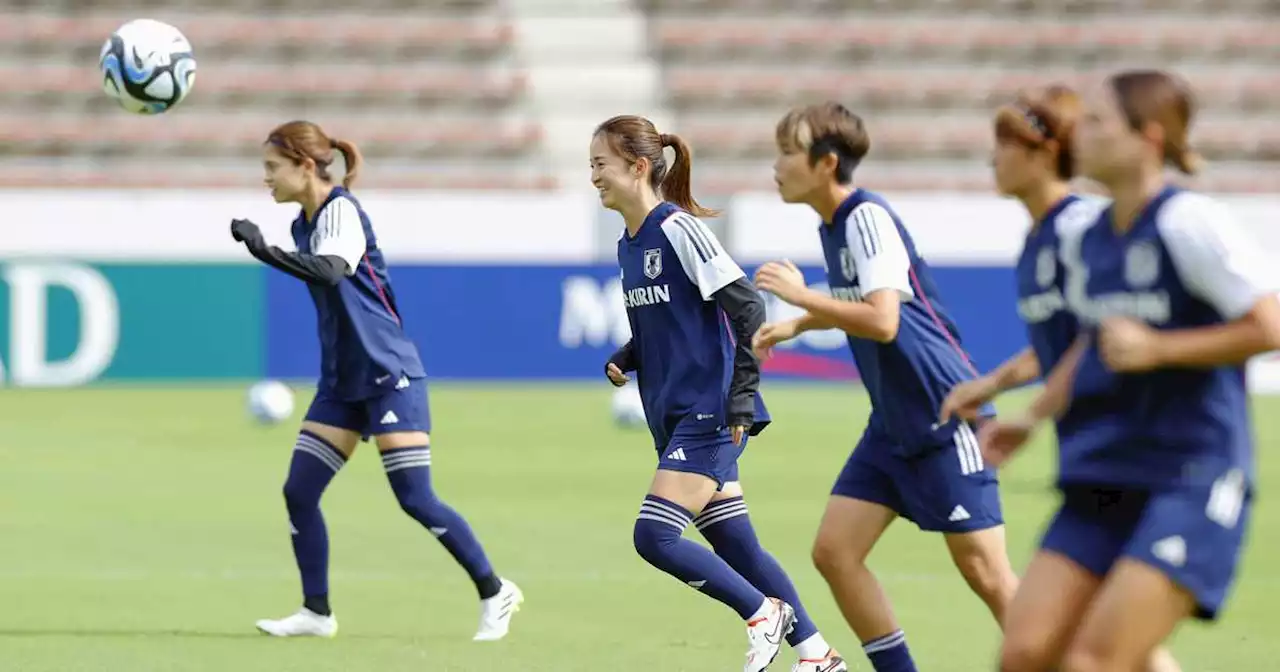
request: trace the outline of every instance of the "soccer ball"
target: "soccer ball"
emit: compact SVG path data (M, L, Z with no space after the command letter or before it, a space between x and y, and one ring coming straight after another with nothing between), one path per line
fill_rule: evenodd
M615 390L612 401L612 415L616 424L625 428L636 428L646 426L646 420L645 413L638 388L633 383Z
M250 388L248 395L248 409L250 414L257 422L268 425L280 423L292 416L295 404L292 390L282 382L273 380L266 380L257 383Z
M195 81L196 63L191 44L178 29L168 24L149 19L139 19L124 24L111 35L102 47L100 59L104 90L125 109L133 113L149 115L160 114L176 106L188 95Z

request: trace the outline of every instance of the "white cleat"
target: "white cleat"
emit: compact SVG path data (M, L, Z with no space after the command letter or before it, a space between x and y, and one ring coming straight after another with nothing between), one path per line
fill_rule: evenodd
M265 634L278 637L290 637L305 636L330 638L336 635L338 628L338 623L333 615L323 616L304 608L285 618L277 620L265 619L257 621L256 628Z
M747 653L744 672L763 672L772 664L787 636L794 629L795 613L791 606L775 598L770 598L771 611L766 615L747 622L747 631L750 648Z
M848 672L848 665L840 655L832 648L823 659L801 659L792 667L792 672Z
M502 578L500 591L496 596L481 601L481 613L479 627L472 641L496 641L502 639L508 634L511 620L515 612L519 610L524 600L523 593L516 584Z

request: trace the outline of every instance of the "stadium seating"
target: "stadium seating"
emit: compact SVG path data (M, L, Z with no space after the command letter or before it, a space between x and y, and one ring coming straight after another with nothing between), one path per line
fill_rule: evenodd
M263 133L278 121L305 116L360 142L371 161L367 176L373 186L547 188L556 186L546 129L558 111L531 102L536 79L515 51L520 0L367 0L358 4L324 0L0 0L0 183L163 184L190 178L203 185L254 184L258 178L251 162ZM895 188L989 189L990 110L1022 89L1052 80L1083 87L1119 65L1161 65L1182 72L1197 90L1203 113L1192 140L1213 166L1199 184L1221 190L1274 191L1280 184L1280 72L1280 6L1272 0L633 0L647 17L650 54L660 66L664 105L699 153L699 189L766 188L774 121L795 103L833 97L864 113L874 138L867 179ZM198 48L200 66L195 94L161 124L122 114L98 92L97 50L123 15L147 15L179 25ZM156 162L166 160L173 170L156 171Z
M100 93L97 60L102 41L121 21L113 5L139 8L138 2L0 2L0 102L7 110L0 122L0 184L31 181L22 175L47 170L50 182L167 184L171 177L156 169L156 161L170 159L178 174L196 178L195 185L251 184L260 179L255 158L267 130L294 117L319 121L332 135L356 139L370 160L369 184L386 186L507 187L547 188L554 182L538 174L540 125L520 108L528 84L522 70L511 63L512 26L496 2L479 0L376 0L355 6L333 0L222 1L213 12L208 1L155 0L141 4L152 16L181 27L196 47L200 65L194 94L161 122L122 113ZM95 180L93 167L111 158L108 175ZM205 171L183 170L180 164L201 158ZM232 178L233 159L238 161L243 177Z
M716 191L769 186L749 164L768 161L773 154L773 125L787 106L823 99L838 99L864 115L873 139L867 181L889 188L989 189L990 111L1025 88L1053 81L1084 87L1118 66L1155 65L1176 69L1193 84L1203 110L1191 140L1214 166L1198 184L1224 190L1276 190L1280 175L1269 163L1280 157L1280 78L1272 65L1280 55L1280 4L1245 0L643 0L649 14L653 52L662 65L667 97L678 127L699 150L699 187Z

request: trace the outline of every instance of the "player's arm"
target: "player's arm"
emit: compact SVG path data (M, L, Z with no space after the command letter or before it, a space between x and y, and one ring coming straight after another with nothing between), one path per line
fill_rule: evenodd
M911 300L914 295L910 281L910 263L905 245L891 216L885 208L875 203L862 203L850 213L846 222L847 247L853 257L863 301L859 302L846 302L791 282L789 287L777 287L773 279L778 265L766 265L757 276L757 284L796 306L805 309L814 321L809 323L838 328L852 336L886 343L894 340L898 332L901 302ZM791 266L794 276L799 273Z
M1026 411L1027 417L1037 423L1062 416L1070 405L1076 374L1085 353L1091 345L1091 339L1086 335L1080 335L1045 379L1043 387Z
M728 425L738 427L750 426L754 418L754 402L759 380L759 362L750 348L752 336L764 321L764 307L763 302L738 265L724 250L714 235L700 220L685 213L678 213L664 221L662 228L678 258L686 275L698 288L704 301L716 301L729 318L736 340L734 368L730 389Z
M1174 330L1152 330L1128 321L1104 322L1099 345L1110 364L1118 353L1123 360L1126 349L1145 356L1137 369L1163 367L1203 368L1241 364L1254 356L1280 347L1280 305L1276 293L1280 288L1257 244L1246 235L1222 205L1200 195L1188 194L1178 202L1172 203L1157 223L1179 276L1192 294L1213 307L1227 322L1218 325Z
M1004 362L986 376L991 380L997 394L1032 383L1041 377L1039 360L1034 351L1031 347L1027 347Z
M751 348L752 337L765 322L765 307L763 301L753 285L743 276L717 291L713 297L730 321L735 337L734 368L730 388L728 422L730 426L750 426L754 420L755 398L758 392L760 377L760 362Z
M606 364L606 369L608 364L612 364L618 368L622 373L628 373L637 370L637 362L634 350L634 340L628 340L628 342L622 346L611 355Z
M366 242L359 214L354 205L346 199L338 198L326 205L317 219L317 243L313 254L285 251L277 246L267 244L257 225L247 220L233 220L232 233L235 239L244 243L251 254L259 260L288 274L313 284L336 285L345 277L353 274L365 252Z
M1039 361L1032 348L1028 347L1007 360L994 370L983 376L960 383L950 391L940 407L939 422L946 422L956 415L969 419L976 418L980 407L1006 391L1033 382L1041 376Z

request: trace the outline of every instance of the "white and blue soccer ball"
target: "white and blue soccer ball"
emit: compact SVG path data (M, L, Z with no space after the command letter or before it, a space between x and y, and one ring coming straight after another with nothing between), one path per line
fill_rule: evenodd
M138 19L124 24L111 35L102 47L100 61L104 90L125 109L136 114L153 115L168 111L180 103L189 93L194 84L197 65L191 44L175 26L151 19Z
M612 402L612 415L616 425L626 428L637 428L646 426L646 418L639 390L635 384L629 384L614 390Z
M259 423L268 425L277 424L293 416L295 405L294 393L287 385L282 382L274 380L264 380L253 385L250 389L248 395L248 410L251 417Z

